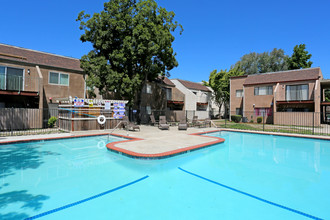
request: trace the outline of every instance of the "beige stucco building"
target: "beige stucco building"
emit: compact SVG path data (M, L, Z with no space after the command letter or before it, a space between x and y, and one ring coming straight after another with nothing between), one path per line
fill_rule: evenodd
M321 83L323 76L320 68L313 68L276 72L235 77L231 77L230 82L230 115L242 115L247 122L256 122L256 117L264 116L265 123L297 125L313 125L318 126L321 122Z
M202 84L180 79L171 79L172 83L185 95L185 105L186 115L189 120L192 120L193 116L197 116L199 119L203 119L212 117L211 112L212 114L212 107L214 107L212 99L212 91L207 87L203 85Z

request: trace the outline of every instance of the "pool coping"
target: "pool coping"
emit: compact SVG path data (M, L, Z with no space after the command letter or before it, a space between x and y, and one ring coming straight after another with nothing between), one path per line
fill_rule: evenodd
M225 139L217 137L210 136L206 136L215 139L217 139L206 143L191 146L182 148L159 153L151 154L140 153L133 151L128 150L118 147L114 146L117 144L127 142L143 140L145 139L123 136L125 135L113 134L120 137L128 138L128 140L114 142L106 144L107 149L112 152L118 153L132 158L143 159L162 159L175 156L181 154L188 153L192 151L212 146L216 144L222 143L226 140ZM201 132L189 134L187 135L192 135L199 136L203 134L218 132L220 130L213 130L211 131Z
M100 136L109 135L109 133L98 133L96 134L88 134L76 135L66 136L52 137L46 138L48 137L40 138L26 139L22 140L18 140L2 141L1 140L0 145L2 145L14 143L24 143L36 141L43 141L50 140L63 139L78 138L85 137L96 136ZM110 135L116 136L118 136L114 134L112 134ZM124 137L127 138L131 138L129 137Z
M239 132L243 133L260 134L265 135L282 136L291 137L302 138L315 139L326 140L330 140L330 136L308 135L306 134L284 133L270 132L260 131L246 130L242 130L226 128L221 128L218 130L215 131L224 131Z

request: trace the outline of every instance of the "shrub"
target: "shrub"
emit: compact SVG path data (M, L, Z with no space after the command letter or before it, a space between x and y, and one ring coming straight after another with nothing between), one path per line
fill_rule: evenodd
M253 121L251 118L250 123L254 123L254 119Z
M231 120L235 122L235 123L239 123L241 121L242 117L241 115L232 115L231 118Z
M49 128L53 128L57 120L57 118L53 116L50 118L49 118L48 122L48 126Z
M261 117L257 117L257 123L261 123L263 119L263 117L259 116Z

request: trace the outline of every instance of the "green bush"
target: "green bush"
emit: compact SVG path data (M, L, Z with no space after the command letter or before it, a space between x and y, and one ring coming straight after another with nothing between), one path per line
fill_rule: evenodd
M259 116L261 117L257 117L257 123L261 123L263 119L263 117Z
M235 123L239 123L241 121L242 117L241 115L232 115L231 118L231 120L235 122Z
M254 123L254 119L253 121L251 118L250 123Z
M50 118L49 118L48 122L48 126L49 128L53 128L57 120L57 118L53 116Z

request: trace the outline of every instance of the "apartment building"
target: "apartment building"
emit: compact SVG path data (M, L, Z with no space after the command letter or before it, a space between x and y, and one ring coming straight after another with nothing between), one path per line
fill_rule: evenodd
M149 115L154 114L157 119L159 115L166 115L167 121L178 121L184 116L185 110L185 95L166 77L159 77L158 79L152 82L148 82L142 89L141 112L141 123L149 123Z
M187 118L190 119L194 116L198 116L199 119L203 119L211 117L210 113L213 108L215 108L212 101L212 92L209 88L205 86L200 83L197 83L185 80L177 79L171 79L172 83L185 95L185 109L187 112Z
M321 83L323 76L320 67L313 68L258 74L243 76L231 77L230 82L230 114L242 115L248 121L252 120L256 123L256 117L263 116L266 123L283 124L299 124L298 119L304 122L304 124L317 125L321 123L321 114L311 114L314 113L320 113L321 109L321 100L322 92ZM298 117L292 118L292 112Z
M83 70L80 67L80 63L79 59L72 58L33 50L13 46L2 44L0 44L0 108L47 108L58 98L60 98L72 96L85 97L85 83Z

